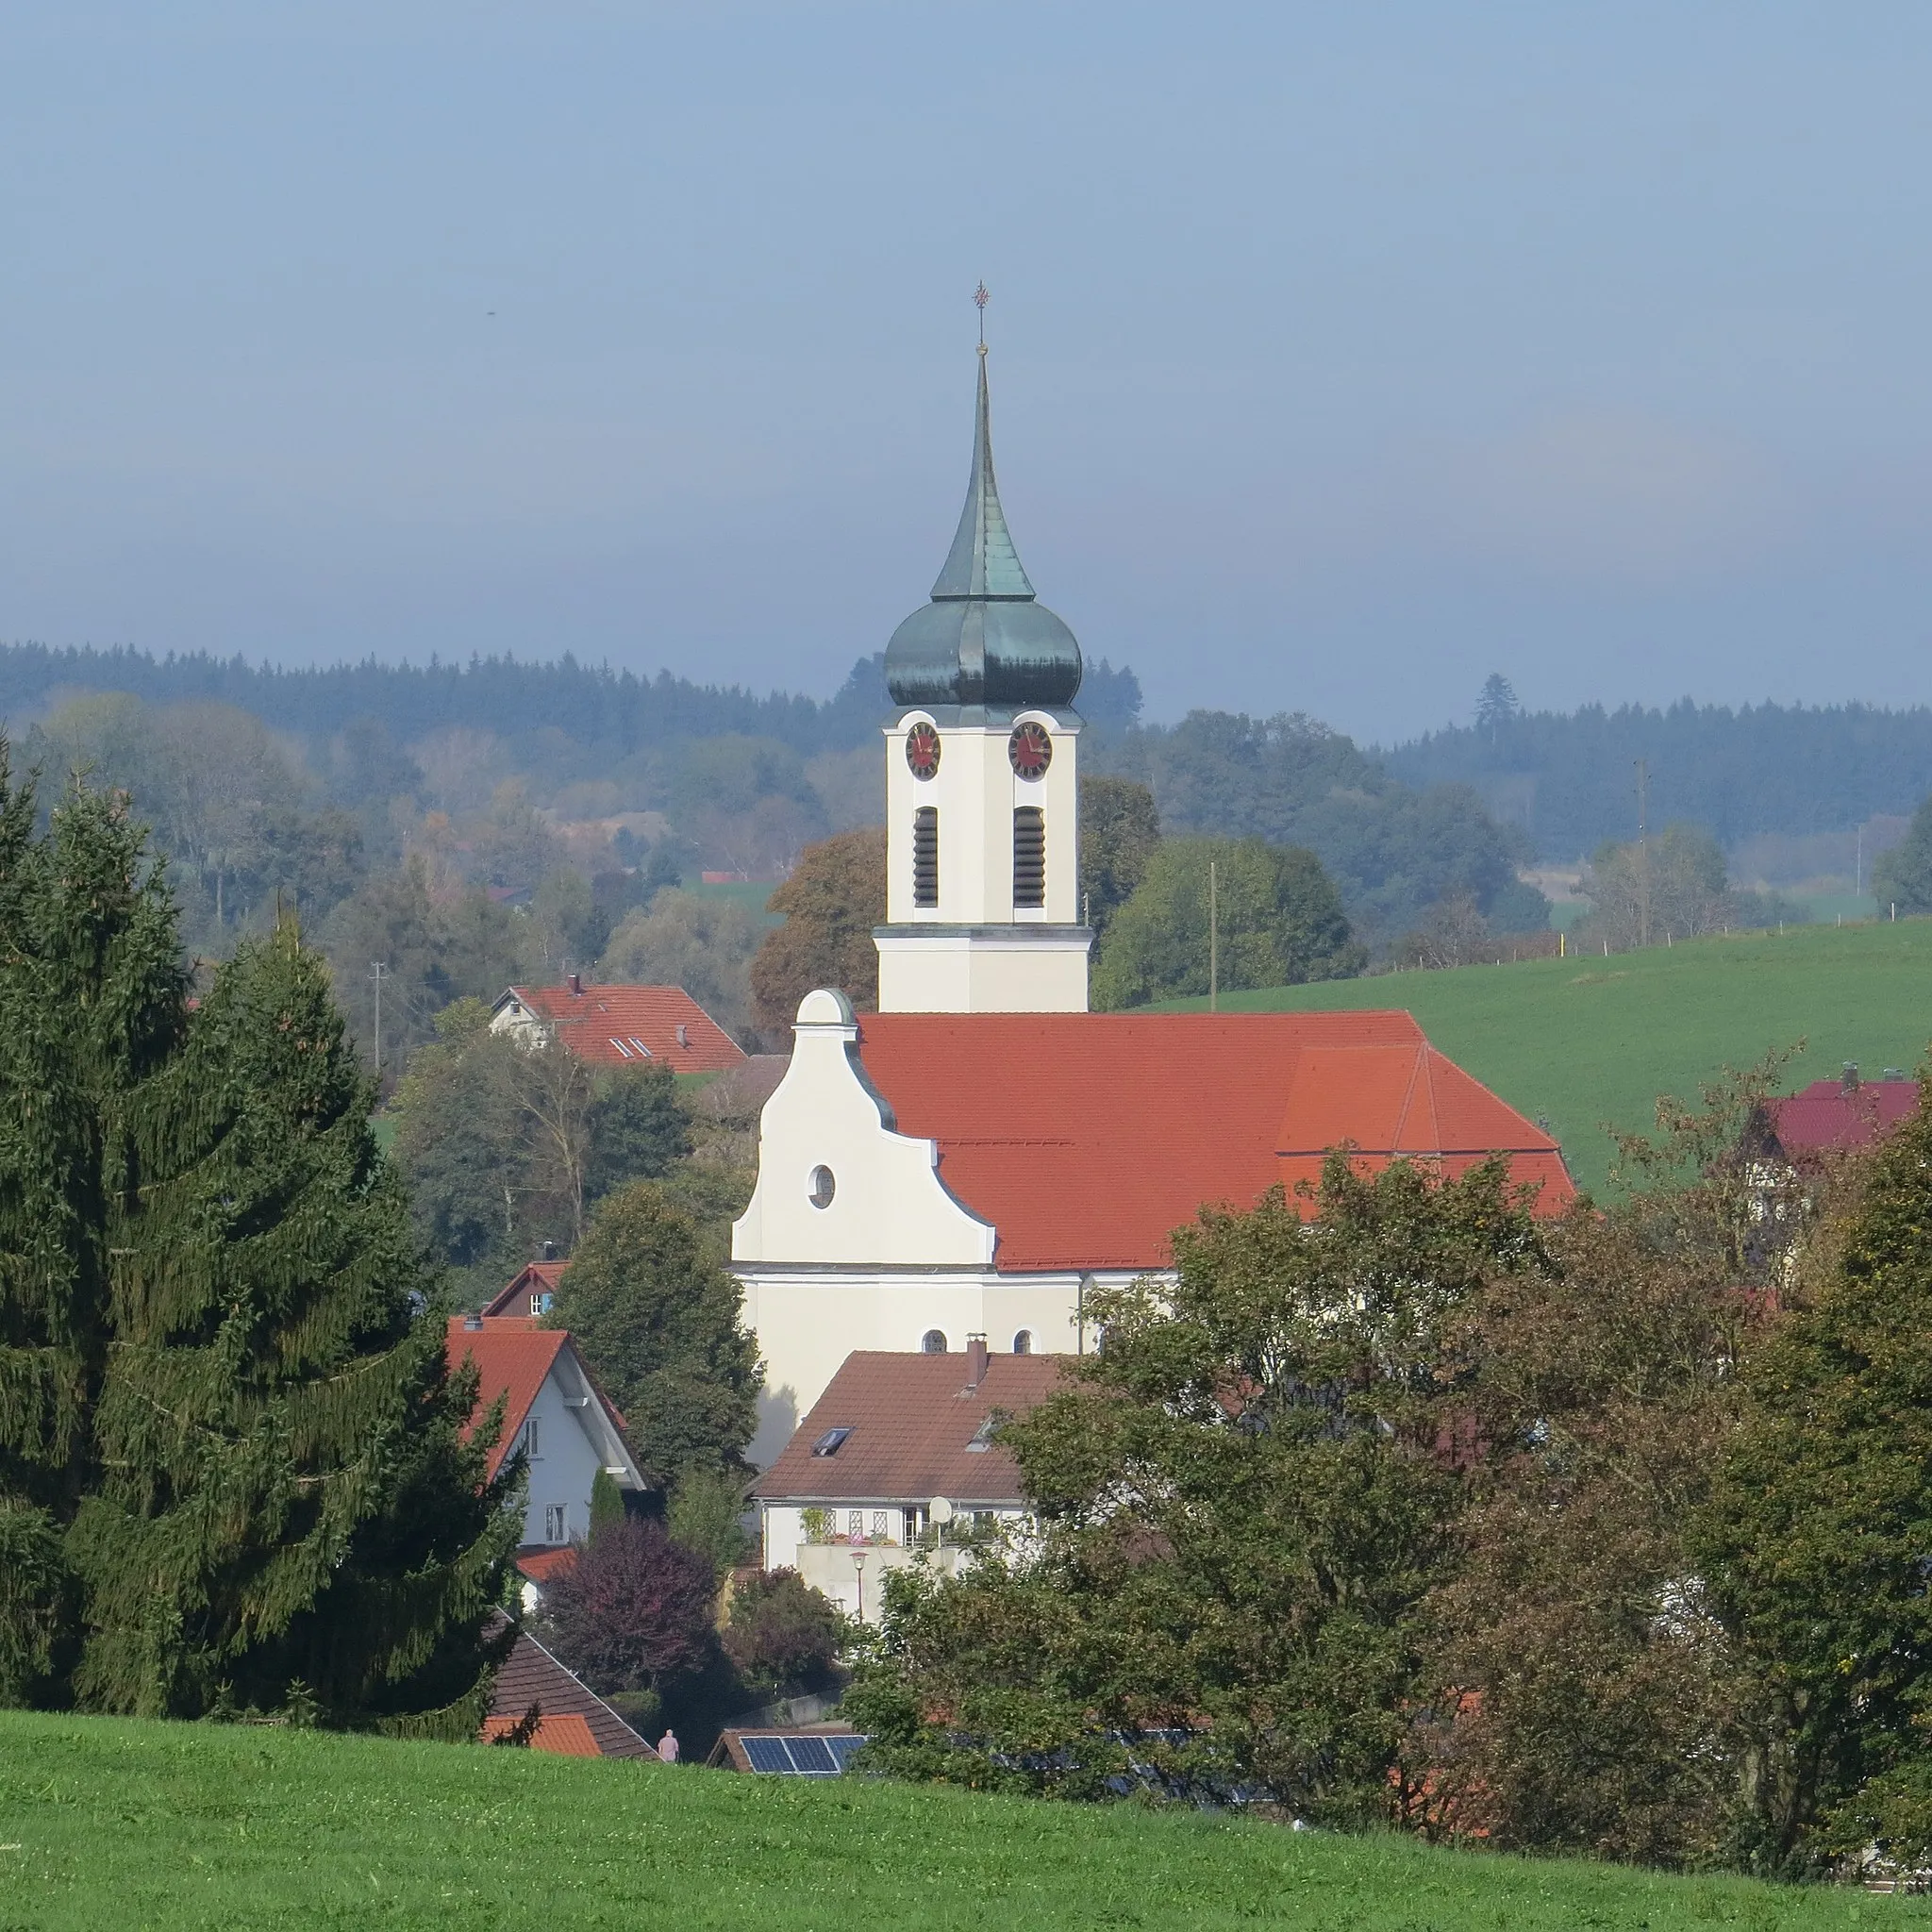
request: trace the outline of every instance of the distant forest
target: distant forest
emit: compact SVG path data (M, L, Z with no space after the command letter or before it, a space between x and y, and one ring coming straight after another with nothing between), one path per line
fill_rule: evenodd
M1456 782L1474 789L1495 817L1521 830L1542 859L1560 864L1588 856L1607 841L1630 839L1637 828L1636 760L1647 765L1648 823L1694 822L1732 852L1755 840L1850 832L1875 818L1907 816L1932 789L1932 708L1885 709L1858 704L1826 708L1700 707L1686 700L1665 709L1589 706L1574 713L1524 712L1507 703L1489 703L1481 722L1426 735L1378 755L1391 774L1415 788Z

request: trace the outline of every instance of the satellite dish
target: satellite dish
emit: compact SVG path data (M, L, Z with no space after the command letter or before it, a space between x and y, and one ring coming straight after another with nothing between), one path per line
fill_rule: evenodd
M934 1496L928 1505L928 1516L933 1523L942 1525L951 1522L954 1515L954 1508L949 1500L943 1496Z

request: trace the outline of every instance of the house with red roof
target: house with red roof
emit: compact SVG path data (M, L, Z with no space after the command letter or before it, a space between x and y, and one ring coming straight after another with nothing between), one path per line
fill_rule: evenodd
M877 929L880 1011L858 1016L841 991L815 990L799 1006L790 1067L761 1111L757 1190L733 1230L732 1261L767 1368L755 1462L774 1465L854 1351L957 1355L979 1340L997 1357L1081 1352L1094 1341L1084 1311L1092 1286L1172 1271L1171 1232L1210 1203L1249 1209L1272 1186L1294 1191L1317 1178L1326 1151L1346 1146L1369 1169L1409 1158L1451 1175L1499 1154L1542 1214L1559 1213L1574 1196L1557 1142L1433 1047L1408 1012L1221 1014L1091 1013L1078 867L1079 647L1068 625L1040 603L1017 555L992 476L986 354L982 346L970 488L952 547L929 599L893 632L884 661L894 710L883 724L887 816L886 921Z
M566 1330L542 1327L527 1315L454 1316L448 1325L446 1351L453 1371L472 1361L478 1374L477 1400L471 1427L477 1426L499 1397L504 1403L503 1422L490 1448L489 1474L493 1478L511 1453L523 1453L528 1472L528 1493L519 1565L583 1539L589 1531L591 1487L601 1469L625 1491L642 1491L650 1487L625 1442L623 1418L592 1380Z
M1840 1078L1815 1081L1795 1094L1772 1097L1762 1103L1747 1135L1751 1153L1802 1173L1835 1156L1859 1150L1885 1138L1918 1108L1919 1083L1889 1069L1880 1080L1863 1080L1857 1066L1847 1062Z
M739 1065L746 1057L739 1043L682 988L670 986L589 985L580 974L572 974L564 984L548 987L510 986L492 1008L491 1030L530 1039L552 1038L561 1041L581 1059L600 1067L663 1065L679 1074L717 1073Z

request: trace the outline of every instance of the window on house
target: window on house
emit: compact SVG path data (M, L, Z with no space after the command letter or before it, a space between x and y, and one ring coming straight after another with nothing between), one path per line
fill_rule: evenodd
M1039 908L1044 906L1044 835L1042 808L1036 807L1020 807L1014 812L1013 834L1014 902L1016 908Z
M933 807L922 807L915 809L913 828L913 899L916 908L936 908L939 903L939 861L938 809Z
M628 1042L640 1058L652 1058L650 1050L639 1038L631 1036Z
M1015 1333L1012 1341L1012 1353L1019 1356L1030 1355L1034 1348L1034 1339L1031 1331L1024 1329Z
M830 1206L836 1194L836 1177L827 1166L818 1165L811 1171L808 1199L815 1208L823 1210Z
M872 1511L871 1527L872 1540L882 1541L888 1538L888 1513L883 1509Z
M848 1537L854 1541L862 1541L864 1536L864 1512L859 1509L851 1509L848 1513Z
M544 1521L544 1541L553 1544L559 1544L568 1541L568 1509L565 1504L545 1505Z
M984 1453L991 1447L995 1420L992 1416L987 1416L979 1424L974 1436L965 1446L968 1452Z
M944 1332L935 1328L925 1332L922 1340L921 1346L922 1352L928 1354L941 1354L947 1352L948 1343Z
M523 1451L525 1457L530 1460L541 1459L540 1438L540 1419L532 1417L526 1422L523 1434Z
M631 1052L625 1042L615 1037L609 1037L609 1042L622 1058L627 1060L632 1058Z
M810 1453L816 1457L830 1457L836 1455L841 1447L853 1432L851 1426L836 1426L826 1430L814 1441Z

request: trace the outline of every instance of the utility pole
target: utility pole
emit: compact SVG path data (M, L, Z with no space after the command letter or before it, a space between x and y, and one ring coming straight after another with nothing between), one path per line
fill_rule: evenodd
M1218 881L1216 861L1210 859L1209 871L1210 897L1210 971L1209 1008L1210 1013L1218 1011Z
M376 1077L379 1083L381 1059L381 986L383 978L388 969L385 963L376 962L372 965L375 989L374 1064Z
M1647 858L1647 763L1640 758L1634 761L1637 777L1639 828L1639 901L1640 947L1647 947L1650 942L1650 882Z
M1855 894L1862 896L1862 835L1863 827L1861 823L1857 829L1857 856L1855 866Z

